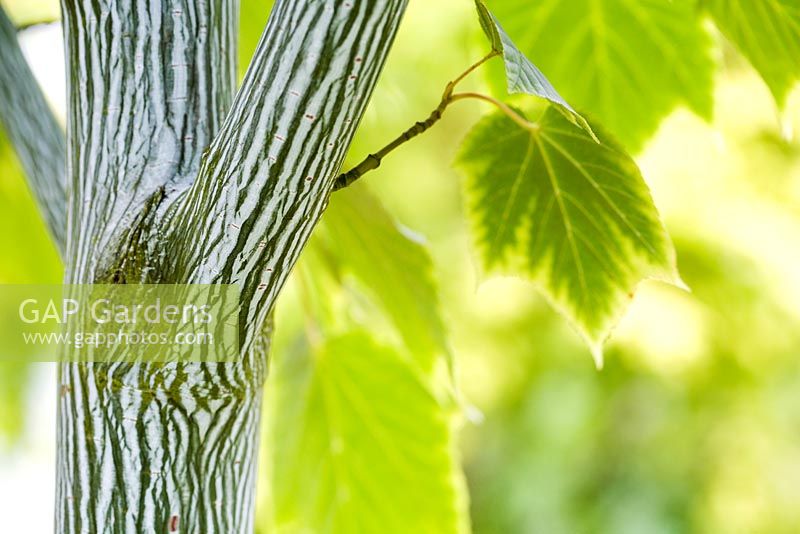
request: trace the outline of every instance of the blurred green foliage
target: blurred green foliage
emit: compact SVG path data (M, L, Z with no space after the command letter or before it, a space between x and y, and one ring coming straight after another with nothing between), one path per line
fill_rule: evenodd
M60 17L59 1L55 0L1 0L0 2L13 22L19 27L24 27L36 24L57 21Z
M484 110L478 103L458 103L435 128L390 157L365 180L395 218L428 240L445 325L448 329L465 414L461 450L469 487L473 530L478 533L787 534L800 531L800 194L800 146L792 133L800 130L800 92L794 90L779 113L767 87L745 61L726 61L715 75L714 122L707 123L682 108L667 116L638 159L676 246L680 271L692 293L647 282L612 338L603 372L596 371L581 340L529 285L514 279L479 281L464 222L460 179L450 166L461 140ZM412 3L349 158L351 165L433 110L446 83L487 51L470 2L453 0ZM60 266L6 143L0 151L0 282L46 282L60 279ZM270 395L284 394L299 366L309 363L308 319L296 276L281 301ZM334 254L334 269L311 258L322 249L310 246L299 271L313 282L336 288L337 310L368 321L363 298L376 299L367 288L347 292L328 278L347 267L347 259ZM0 368L0 424L5 432L20 430L26 367ZM344 326L332 335L326 358L344 349L346 363L364 370L357 356L402 357L362 332L355 342ZM251 55L267 14L263 1L243 1L241 64ZM269 489L262 485L262 528L267 526ZM569 79L550 79L569 98ZM511 33L525 29L523 20L505 24ZM490 3L503 24L503 0ZM368 244L359 253L388 254ZM716 49L731 53L714 32ZM375 315L388 333L392 321ZM484 85L479 76L467 82L477 89ZM448 410L447 395L440 394L441 409ZM445 372L432 378L446 384Z
M800 7L795 0L772 0L765 6L753 4L747 0L702 0L701 5L706 8L719 28L752 64L766 82L779 106L784 106L787 96L795 82L800 78Z
M11 146L4 134L0 131L0 250L0 283L61 283L61 267L57 252L51 241L31 194L27 188L22 171ZM4 441L18 437L23 429L24 401L32 364L0 361L0 445Z
M492 0L489 5L525 54L537 64L571 105L592 115L630 150L638 151L656 130L661 120L679 104L685 104L703 117L711 117L713 64L711 57L711 41L700 17L695 16L696 0L569 0ZM501 87L505 84L496 81L495 85Z

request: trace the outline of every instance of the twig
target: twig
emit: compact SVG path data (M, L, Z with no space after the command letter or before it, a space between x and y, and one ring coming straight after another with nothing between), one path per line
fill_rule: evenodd
M478 68L496 56L500 55L500 51L492 51L469 67L455 79L447 85L443 96L443 100L450 96L457 85Z
M504 104L489 97L475 93L465 93L453 94L455 87L469 75L482 65L500 53L496 51L492 51L468 68L452 81L447 84L441 100L439 104L424 121L419 121L379 151L368 155L362 162L348 171L338 176L334 183L333 191L347 187L366 173L379 167L383 159L391 152L408 141L427 130L440 120L445 109L453 102L467 98L476 98L495 103L502 110L507 113L513 113L516 117L515 121L521 124L523 120L526 128L530 128L530 124Z

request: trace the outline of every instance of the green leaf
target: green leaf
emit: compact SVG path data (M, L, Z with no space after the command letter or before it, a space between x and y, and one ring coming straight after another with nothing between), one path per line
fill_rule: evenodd
M532 130L521 129L504 114L494 114L481 121L465 140L456 164L467 176L468 208L475 238L485 271L522 275L538 283L544 293L576 326L588 343L600 365L601 347L639 282L648 277L679 283L674 263L674 251L647 187L634 161L597 124L592 124L602 143L598 144L582 130L575 128L550 106L535 123L537 127Z
M0 183L0 248L3 252L0 256L0 284L21 284L60 283L63 277L59 256L49 235L33 198L29 190L19 161L4 132L0 129L0 167L3 171ZM26 363L2 361L0 365L0 444L14 444L22 437L27 395L33 366ZM6 346L0 346L0 360L4 359L10 349Z
M378 344L364 332L358 331L343 336L329 338L312 352L276 360L266 405L268 410L267 450L269 455L271 493L268 506L269 532L360 533L453 533L466 531L464 486L456 455L452 414L439 405L409 361L392 349Z
M26 404L25 400L31 380L33 366L27 363L19 362L0 361L0 445L9 444L16 444L22 436L24 429L24 420Z
M638 151L656 130L661 120L679 104L684 103L702 117L708 118L712 115L713 65L711 57L711 40L698 15L693 0L514 0L492 3L495 13L518 44L522 53L534 58L567 100L579 109L588 110L630 150Z
M0 187L0 248L3 252L0 256L0 283L12 284L39 283L57 284L63 280L63 274L57 249L48 233L46 226L27 183L19 159L1 126L0 129L0 167L3 171Z
M0 4L7 12L9 17L17 27L25 27L36 24L51 23L60 20L60 12L58 0L1 0Z
M593 136L591 129L583 117L574 110L555 89L542 72L520 51L482 0L475 0L481 26L492 44L492 50L502 54L504 62L508 93L512 94L516 93L532 95L541 97L556 105L573 123L585 129Z
M414 356L424 370L431 370L437 358L449 353L445 330L439 311L437 288L432 273L432 262L423 239L397 223L378 200L366 188L355 186L337 193L325 214L315 244L324 248L328 258L336 263L336 268L343 274L356 279L370 294L389 318L400 336L401 342Z
M489 39L494 52L502 53L504 46L500 34L499 24L495 18L488 9L484 2L480 0L474 0L479 17L479 21L484 32Z
M275 0L241 0L239 4L239 38L238 57L239 79L242 80L256 49L267 22Z
M783 107L788 93L794 83L800 79L800 4L795 0L704 0L705 5L719 28L737 47L759 73L770 89L779 107Z

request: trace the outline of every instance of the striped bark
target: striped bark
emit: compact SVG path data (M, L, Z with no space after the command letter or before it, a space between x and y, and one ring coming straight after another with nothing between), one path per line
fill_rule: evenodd
M46 102L16 41L16 29L0 7L0 121L15 149L49 230L63 256L66 243L66 215L65 142L63 132Z
M237 283L242 289L244 306L239 320L244 327L244 348L251 346L261 323L268 314L295 261L326 206L336 178L387 55L406 4L406 0L277 1L229 116L203 158L199 176L177 207L166 218L167 253L161 268L171 278L198 283Z
M236 533L252 531L260 407L275 299L325 206L347 150L392 43L407 0L278 0L240 91L234 91L237 11L236 0L62 0L68 73L67 192L61 203L67 210L66 282L71 283L234 283L241 288L240 329L241 361L234 364L61 364L59 380L56 530L60 533L132 533L157 532ZM13 139L20 150L29 137Z
M260 343L237 364L62 364L60 371L56 505L56 533L147 533L151 532L252 533L257 464L260 411L270 331L269 325L262 330Z

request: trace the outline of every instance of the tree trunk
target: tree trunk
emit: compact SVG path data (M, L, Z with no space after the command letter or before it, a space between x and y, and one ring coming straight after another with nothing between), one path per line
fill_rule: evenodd
M263 343L247 354L241 364L61 364L58 426L56 532L63 533L111 532L116 533L172 532L225 533L252 532L262 392L270 332L267 327L262 334Z
M16 78L0 73L0 91L22 105L0 107L2 118L19 152L29 153L31 183L64 254L67 283L238 283L242 294L239 317L241 362L226 364L65 363L60 365L59 382L56 526L57 533L128 533L159 532L235 533L252 531L260 410L275 299L324 208L349 145L384 62L407 0L278 0L240 91L234 90L238 7L235 0L62 0L68 74L68 115L66 153L66 212L52 207L52 187L64 188L59 176L36 167L36 158L50 158L58 170L64 152L60 137L36 153L36 134L54 126L49 118L28 132L18 127L20 113L43 107L37 92L16 48L0 58L21 67Z

